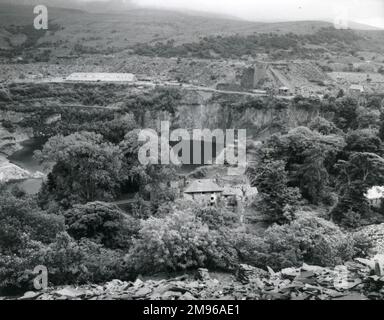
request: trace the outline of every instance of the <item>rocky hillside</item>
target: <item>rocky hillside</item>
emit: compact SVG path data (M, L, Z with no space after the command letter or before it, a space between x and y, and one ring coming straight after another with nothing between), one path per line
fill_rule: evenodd
M169 120L173 126L187 129L204 128L212 129L221 128L247 129L248 136L258 140L273 133L310 122L313 117L317 115L316 102L309 107L306 103L263 97L249 97L244 95L207 92L196 90L177 89L181 97L176 106L173 110L163 110L156 107L137 110L126 104L129 97L145 94L151 94L151 90L115 84L87 84L49 83L41 84L26 83L10 85L3 90L2 99L0 103L1 115L0 120L3 126L3 139L2 152L18 141L22 132L27 136L31 136L31 129L37 135L44 133L49 134L49 129L61 123L65 125L66 121L72 121L69 116L75 113L86 116L103 117L112 117L131 112L136 115L138 123L144 128L158 128L161 121Z

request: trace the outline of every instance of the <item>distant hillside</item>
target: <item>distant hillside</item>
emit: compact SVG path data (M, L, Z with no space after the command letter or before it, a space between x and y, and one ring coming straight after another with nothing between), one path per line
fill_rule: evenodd
M60 30L54 33L43 33L39 44L63 48L63 47L72 48L76 45L85 47L83 51L92 53L93 48L104 49L109 51L126 49L137 43L154 43L171 39L178 43L196 42L205 36L214 35L251 34L255 32L273 32L284 33L288 32L301 33L310 33L330 24L319 22L278 23L274 24L258 23L232 19L227 19L203 15L199 16L195 13L184 13L172 11L133 8L117 14L107 13L91 13L78 10L57 8L48 6L49 12L49 18L51 22L60 26ZM8 27L14 25L29 25L32 29L32 22L34 18L32 6L19 6L0 4L0 40L3 44L2 49L12 47L11 37L21 37Z
M24 50L40 48L52 50L56 55L76 55L100 53L105 54L119 52L123 50L132 49L137 53L153 56L157 55L166 56L196 56L192 51L199 51L198 57L207 57L212 53L222 57L237 57L255 50L266 48L272 50L279 49L284 50L291 49L293 43L294 51L302 51L303 46L309 43L322 46L319 50L328 50L329 42L315 40L320 35L324 39L330 35L331 45L340 50L366 48L381 49L383 31L360 31L355 34L350 31L336 30L329 34L324 34L324 30L331 30L331 23L316 21L283 22L279 23L261 23L204 15L200 16L197 12L185 13L172 11L136 8L132 8L116 13L93 13L80 10L59 8L48 6L49 10L50 29L46 32L42 31L37 32L33 29L32 22L34 18L32 6L18 6L6 4L0 4L0 49L18 54ZM254 35L272 33L274 36L266 36ZM159 53L158 46L166 46L166 50L161 49ZM189 49L184 53L186 43ZM211 48L210 40L216 48ZM238 51L234 46L240 45ZM62 3L56 0L52 3ZM144 47L136 45L141 43ZM311 51L317 51L316 47ZM208 41L203 39L208 37ZM226 55L222 53L228 51Z
M197 42L178 44L174 41L158 42L153 45L147 43L136 45L134 51L136 54L149 56L176 57L215 58L231 58L236 59L245 56L255 57L259 54L268 54L273 60L288 59L313 59L320 58L333 53L353 54L358 51L371 50L379 49L380 44L376 42L377 34L360 31L348 30L338 30L332 27L323 28L319 29L313 28L313 32L305 34L298 32L291 32L287 33L277 32L255 32L249 35L243 34L229 35L225 36L221 35L204 37ZM296 28L301 24L293 24ZM380 33L381 37L384 33Z
M14 5L23 6L29 6L44 5L52 7L64 8L71 9L78 9L88 11L98 11L117 10L126 9L136 7L133 3L127 0L123 1L124 0L88 1L66 0L0 0L0 4Z

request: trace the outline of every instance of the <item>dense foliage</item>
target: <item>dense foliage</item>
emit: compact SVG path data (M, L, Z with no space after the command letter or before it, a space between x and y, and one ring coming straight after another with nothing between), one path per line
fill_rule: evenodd
M329 97L312 105L310 101L298 97L292 103L305 108L315 115L307 125L289 129L286 124L279 125L279 133L252 147L255 157L246 172L251 184L259 189L259 194L252 206L246 209L245 225L238 213L222 207L209 207L180 199L167 184L175 179L175 167L140 163L137 156L142 143L138 141L139 128L145 123L147 112L174 113L180 97L177 91L159 91L147 96L131 96L124 103L123 110L110 115L82 110L62 114L62 121L52 124L48 136L53 135L36 155L51 171L39 194L33 198L17 190L0 189L0 290L26 289L31 285L32 271L38 265L45 265L49 271L49 281L53 285L92 282L99 283L113 279L131 280L138 274L184 271L202 267L218 270L234 270L242 262L265 269L269 266L275 269L299 265L303 262L325 266L333 266L359 256L366 256L371 250L371 240L363 236L354 236L345 229L382 221L383 208L372 208L364 195L371 186L384 185L383 135L383 116L377 120L377 113L382 114L380 101L372 98L363 104L354 99L341 96L337 98ZM239 113L250 109L277 108L284 114L291 103L272 98L222 102L226 112L222 124L229 125L236 115L230 112L232 106ZM125 193L132 195L122 209L113 205ZM261 221L266 225L260 233L253 221ZM201 168L198 175L203 177L207 172Z
M240 58L246 55L254 55L257 53L270 53L276 58L301 57L303 58L318 54L320 49L315 50L302 46L303 43L307 44L331 46L337 46L345 48L349 48L354 47L356 41L362 39L351 30L337 30L333 28L323 28L312 34L303 35L299 35L291 33L280 34L272 33L256 33L245 36L241 35L221 36L222 35L205 37L194 43L186 43L179 45L175 45L175 41L159 42L154 45L146 44L137 44L134 48L136 54L150 56L175 57L217 58Z
M122 178L123 155L120 149L116 146L110 143L103 141L103 136L90 132L80 132L64 137L59 135L52 138L46 143L42 151L38 153L37 157L44 162L54 162L52 170L44 187L47 193L53 196L56 201L64 201L63 205L66 206L73 203L83 203L98 200L111 200L116 193Z

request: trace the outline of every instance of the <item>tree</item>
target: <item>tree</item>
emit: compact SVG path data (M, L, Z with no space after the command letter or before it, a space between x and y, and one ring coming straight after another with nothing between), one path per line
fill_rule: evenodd
M343 90L341 88L338 92L336 97L339 98L345 97L343 96L345 95Z
M368 215L370 211L367 201L364 195L370 187L384 184L384 159L376 154L363 152L364 153L352 153L347 161L341 160L337 163L338 175L338 186L340 198L339 202L336 207L332 210L331 215L334 221L350 227L355 227L359 225L360 218Z
M343 97L345 98L337 99L336 103L333 122L335 123L337 127L345 131L348 129L357 129L357 115L358 117L357 110L358 104L356 99L349 97Z
M110 121L103 121L99 128L96 132L102 134L105 139L110 142L116 144L120 143L124 138L127 133L138 127L132 115L127 114L119 118L116 118Z
M344 146L344 139L336 135L324 135L305 127L298 127L281 136L273 136L264 144L260 151L259 166L263 167L267 161L285 160L285 169L289 187L299 187L302 195L312 203L317 204L323 197L327 196L326 192L328 185L328 177L339 154L342 150Z
M156 218L152 217L142 222L142 227L137 238L126 259L134 265L134 268L140 272L167 271L184 270L201 267L217 268L228 269L232 268L237 261L237 254L230 242L230 238L223 235L223 234L211 229L199 219L190 211L183 212L177 211L163 218Z
M138 221L122 212L115 205L99 202L95 202L82 205L76 205L65 213L66 224L68 227L68 233L73 237L78 240L86 238L103 245L108 248L115 249L122 249L127 248L131 245L132 237L139 231L139 225Z
M376 109L372 109L361 107L360 106L357 110L357 119L358 127L362 129L367 128L379 128L380 126L380 111Z
M325 157L324 148L318 145L305 151L303 154L305 157L304 163L298 168L296 175L302 195L313 203L317 204L321 201L324 196L325 191L329 181L328 180L329 176L327 171L324 165Z
M19 198L7 192L3 192L0 196L0 254L16 253L23 248L29 242L33 240L44 243L48 243L54 239L59 232L64 231L64 219L60 216L52 214L48 214L40 209L32 198L26 197Z
M378 135L383 141L384 137L384 112L382 111L380 115L379 133Z
M177 105L181 98L180 90L173 88L157 88L144 95L140 94L129 97L125 103L124 109L128 112L134 114L136 120L141 127L145 127L145 118L146 112L151 112L166 111L174 115Z
M139 150L144 143L139 141L138 137L139 133L139 130L134 130L125 135L124 139L120 144L120 148L124 156L124 164L123 168L125 173L125 178L130 182L140 187L140 193L154 193L162 196L159 200L162 198L172 198L172 195L163 192L159 192L161 188L161 185L165 185L175 178L176 166L172 164L162 164L158 161L161 164L155 164L149 163L145 165L141 163L138 158ZM169 152L169 150L162 150L162 152ZM160 152L157 156L161 157ZM160 138L158 143L161 143ZM169 188L165 189L169 191Z
M339 175L338 177L339 183L344 189L348 189L353 183L357 183L360 187L363 193L367 190L366 189L376 185L384 185L384 159L377 154L365 152L360 153L352 153L348 161L340 160L337 165L339 171Z
M54 200L61 202L63 206L67 206L73 203L84 203L99 200L111 200L117 195L122 179L123 155L121 151L118 147L104 141L102 136L94 133L86 132L80 132L64 137L60 135L51 138L44 146L42 151L37 153L36 156L40 161L47 163L54 163L52 170L48 176L48 180L44 185L42 193L47 192L53 195Z
M284 211L288 205L296 205L298 200L300 199L300 191L296 188L287 187L288 180L287 173L285 170L285 161L267 161L261 166L248 168L248 175L251 181L251 185L258 188L261 199L259 204L260 211L268 217L268 219L274 222L286 222L289 218L284 216Z
M360 130L350 131L346 137L346 141L345 152L364 152L375 153L379 155L382 154L382 142L380 138L376 136L376 134L373 130L369 129L364 129Z
M311 121L308 127L313 131L316 131L324 135L337 134L339 130L336 127L333 123L322 117L318 116Z

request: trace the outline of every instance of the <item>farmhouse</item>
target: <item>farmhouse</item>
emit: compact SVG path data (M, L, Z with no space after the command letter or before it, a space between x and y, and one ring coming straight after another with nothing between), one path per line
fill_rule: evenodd
M199 202L201 204L209 204L213 205L218 203L217 202L223 192L223 188L219 187L214 180L210 179L202 179L200 180L195 180L185 189L184 193L184 197L187 199Z
M136 76L130 73L73 73L67 77L66 80L69 81L76 81L97 82L133 82L137 81Z

